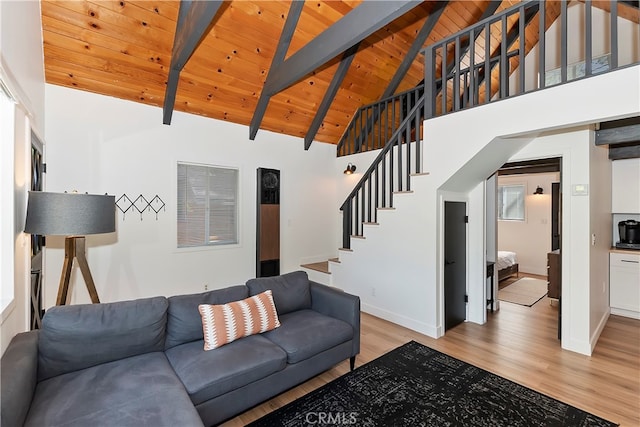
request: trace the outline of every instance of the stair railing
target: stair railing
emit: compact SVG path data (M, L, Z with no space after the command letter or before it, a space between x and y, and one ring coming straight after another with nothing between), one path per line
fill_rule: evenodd
M414 106L419 97L424 93L424 85L419 85L413 88L361 107L357 110L354 116L337 145L337 156L341 156L379 149L383 147L397 129L408 113Z
M420 173L422 169L422 126L425 95L423 94L412 103L412 108L403 115L403 119L394 129L393 133L369 168L364 172L361 178L340 208L343 213L343 248L350 249L351 235L363 236L363 224L377 221L377 208L393 207L393 196L394 192L411 190L410 178L412 173Z

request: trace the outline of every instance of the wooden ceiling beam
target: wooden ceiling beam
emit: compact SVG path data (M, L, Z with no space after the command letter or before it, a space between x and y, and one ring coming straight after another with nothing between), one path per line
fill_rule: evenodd
M300 0L294 0L291 4L287 18L281 34L279 42L274 55L272 61L267 77L267 81L278 66L283 62L289 47L305 2ZM264 117L270 99L273 94L268 92L265 85L261 93L249 127L249 139L254 140L261 123Z
M440 18L446 7L449 1L438 1L425 21L423 25L400 65L380 98L383 99L388 98L394 94L418 54L422 48L427 38L431 33L436 24ZM499 5L500 1L497 2Z
M181 0L175 35L170 67L163 107L163 123L167 125L171 123L171 119L174 107L180 72L199 44L201 40L205 37L207 29L210 27L223 1L213 1Z
M358 43L346 51L332 80L326 92L307 133L306 134L304 140L304 149L308 150L320 127L337 93L358 50L360 43Z
M307 75L325 64L389 23L422 3L411 0L385 1L385 2L370 1L362 3L330 27L313 39L274 70L272 77L267 79L263 91L271 95L276 94L294 84Z

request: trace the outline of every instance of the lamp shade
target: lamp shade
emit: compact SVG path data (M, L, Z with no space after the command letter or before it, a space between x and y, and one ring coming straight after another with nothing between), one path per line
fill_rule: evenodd
M31 234L48 235L61 235L68 236L107 233L115 231L115 196L105 195L96 195L76 193L57 193L37 191L29 191L26 221L24 231Z

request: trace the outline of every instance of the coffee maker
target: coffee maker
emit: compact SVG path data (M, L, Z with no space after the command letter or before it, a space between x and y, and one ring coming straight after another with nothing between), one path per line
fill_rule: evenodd
M635 249L640 250L640 222L630 219L619 221L618 226L620 241L616 243L616 248Z

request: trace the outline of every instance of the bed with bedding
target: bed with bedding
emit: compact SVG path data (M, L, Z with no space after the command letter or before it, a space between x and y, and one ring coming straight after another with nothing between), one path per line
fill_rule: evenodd
M505 279L514 275L518 277L519 272L518 269L517 256L515 252L507 251L498 251L498 258L496 263L496 267L498 271L498 281L501 281Z

